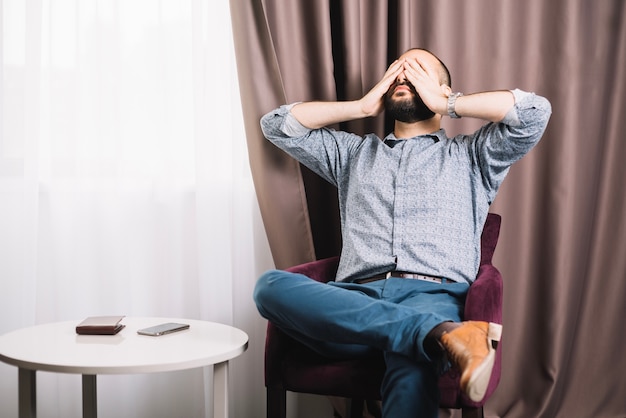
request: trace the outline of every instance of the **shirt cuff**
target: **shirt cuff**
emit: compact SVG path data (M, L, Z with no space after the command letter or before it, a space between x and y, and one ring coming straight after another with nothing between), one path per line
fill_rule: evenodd
M287 112L283 123L282 130L287 136L292 137L301 137L309 133L310 129L304 126L291 114L291 110L294 106L301 102L298 102L283 106Z
M518 113L518 104L527 97L532 96L533 93L526 92L519 89L511 90L511 92L514 96L515 103L513 107L509 110L501 122L507 125L515 127L521 125Z

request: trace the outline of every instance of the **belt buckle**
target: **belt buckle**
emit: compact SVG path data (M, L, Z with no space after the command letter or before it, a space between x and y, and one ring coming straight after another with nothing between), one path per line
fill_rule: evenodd
M384 279L386 280L390 278L392 273L393 272L389 271L385 274L385 278Z

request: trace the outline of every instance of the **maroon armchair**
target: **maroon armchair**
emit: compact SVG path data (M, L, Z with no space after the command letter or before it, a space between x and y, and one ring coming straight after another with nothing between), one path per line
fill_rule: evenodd
M272 324L268 323L265 352L265 382L267 390L267 418L284 418L286 414L286 391L352 398L351 417L361 417L364 400L381 400L380 389L385 367L382 353L377 353L371 357L341 361L325 358L289 337ZM489 213L481 236L481 261L477 278L468 291L463 319L502 323L502 278L500 272L491 263L499 235L501 220L500 215ZM501 369L501 346L496 352L496 358L490 382L484 399L480 402L474 402L461 393L459 383L460 374L453 368L440 377L439 384L441 396L440 407L445 408L462 409L463 417L483 417L483 405L495 390L500 379ZM339 257L333 257L302 264L287 270L303 274L316 281L327 282L334 279L338 267Z

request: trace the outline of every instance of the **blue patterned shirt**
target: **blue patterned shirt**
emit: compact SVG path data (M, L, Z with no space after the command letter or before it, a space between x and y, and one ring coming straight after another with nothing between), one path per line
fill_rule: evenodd
M511 165L527 153L539 142L552 112L550 104L544 97L514 89L515 104L501 122L486 124L472 134L448 138L443 130L405 140L397 140L392 133L383 140L372 134L361 136L328 128L311 130L301 125L290 113L291 105L281 106L262 117L261 126L266 138L338 188L343 246L336 281L349 281L395 270L445 277L454 281L471 283L476 277L480 260L480 237L489 208Z

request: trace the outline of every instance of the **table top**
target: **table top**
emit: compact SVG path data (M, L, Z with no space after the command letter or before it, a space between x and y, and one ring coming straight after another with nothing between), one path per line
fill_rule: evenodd
M126 317L120 322L127 326L116 335L77 335L74 328L83 320L78 320L44 324L16 330L0 336L0 361L25 369L80 374L128 374L170 371L201 367L226 361L238 356L247 349L248 335L239 329L223 324L197 320L173 318L137 317ZM136 330L168 322L177 322L190 324L190 329L156 337L139 335Z

